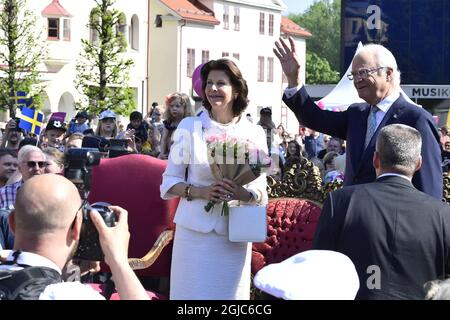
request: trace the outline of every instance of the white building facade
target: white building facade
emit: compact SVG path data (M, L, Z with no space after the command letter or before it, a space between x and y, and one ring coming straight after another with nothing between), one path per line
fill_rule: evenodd
M33 11L37 17L37 28L42 28L42 38L48 49L48 57L40 67L42 81L45 85L45 106L43 111L47 114L58 111L67 112L66 122L75 115L74 102L79 100L80 94L73 84L76 77L76 64L82 50L81 39L89 40L91 35L88 23L90 12L97 4L92 0L28 0L28 5ZM148 41L148 0L117 0L113 7L124 13L126 20L126 25L119 27L127 39L128 45L126 56L134 60L134 64L130 71L131 78L128 85L134 89L137 110L146 112L147 96L147 63Z
M282 1L272 0L200 0L196 1L180 0L155 0L150 3L150 22L149 91L149 100L163 104L165 96L176 91L195 96L192 90L192 74L197 66L207 61L229 56L239 60L239 66L249 86L249 106L245 113L250 113L255 122L259 119L259 110L264 107L272 107L272 118L276 125L282 123L289 132L297 134L298 122L293 114L282 104L281 97L286 84L282 80L281 66L273 51L274 43L281 35L294 35L297 46L297 53L303 67L305 63L305 40L310 34L294 24L297 28L287 24L281 13L286 7ZM301 78L305 79L305 68L301 68Z

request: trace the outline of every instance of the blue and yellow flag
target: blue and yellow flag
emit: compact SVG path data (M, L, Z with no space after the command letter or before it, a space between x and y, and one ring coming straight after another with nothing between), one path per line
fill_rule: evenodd
M20 107L24 106L29 108L33 105L33 101L32 98L27 98L27 93L23 91L19 91L10 99L13 99L15 103L18 107Z
M21 119L19 123L19 127L29 132L31 132L37 135L39 135L40 132L43 125L44 113L40 111L23 106L21 110L21 114L18 114L18 117Z

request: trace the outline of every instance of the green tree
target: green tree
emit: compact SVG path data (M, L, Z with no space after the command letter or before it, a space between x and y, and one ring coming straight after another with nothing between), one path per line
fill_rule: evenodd
M337 83L340 78L338 72L334 71L326 59L319 57L316 53L306 52L306 83L311 84L324 84Z
M307 41L307 51L315 54L327 60L330 64L333 70L340 70L340 20L341 0L316 0L303 14L290 14L288 19L290 19L302 27L310 31L314 35L309 39Z
M46 46L43 44L41 32L36 28L36 16L31 10L27 9L27 0L1 0L0 5L4 8L0 12L0 69L4 75L0 77L0 108L5 110L9 109L11 117L14 117L17 106L16 101L14 97L18 91L23 91L29 94L33 99L33 106L39 109L43 105L41 94L43 90L42 84L40 84L38 66L46 56Z
M128 86L130 68L133 64L133 60L125 58L125 54L127 46L124 27L126 23L124 14L113 7L115 0L94 0L96 5L91 12L88 26L91 31L91 40L82 39L82 52L76 67L77 75L75 81L75 86L85 97L76 103L76 109L85 110L93 114L97 114L109 108L119 114L128 115L135 107L134 90Z

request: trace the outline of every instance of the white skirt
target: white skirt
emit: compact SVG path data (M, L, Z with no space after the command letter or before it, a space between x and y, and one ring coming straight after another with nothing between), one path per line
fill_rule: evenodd
M228 241L228 236L220 235L213 231L209 233L201 233L190 230L177 225L175 234L172 257L170 285L170 300L249 300L250 296L251 252L251 243L237 243Z

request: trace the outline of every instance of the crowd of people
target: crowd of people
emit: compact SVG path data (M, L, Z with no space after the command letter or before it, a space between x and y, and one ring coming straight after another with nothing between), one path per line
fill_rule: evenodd
M282 99L299 120L301 130L295 135L272 122L272 109L261 108L257 124L247 113L249 88L237 64L229 59L210 60L201 69L203 109L194 111L188 95L177 92L167 95L163 109L155 102L146 118L138 110L131 113L126 127L121 123L113 110L104 110L98 116L98 124L95 129L88 120L94 117L81 110L67 126L60 119L50 119L39 137L25 136L14 118L8 122L3 133L0 154L0 196L1 222L0 245L2 260L9 262L43 266L61 272L77 244L83 206L75 188L64 177L64 155L70 148L111 146L115 140L126 141L125 149L131 153L140 153L168 161L160 189L162 199L181 198L174 219L176 226L173 248L170 283L170 299L250 299L251 242L231 242L228 238L228 219L221 206L213 206L211 211L205 212L206 204L228 202L233 206L266 206L268 202L266 173L281 180L288 169L305 156L321 169L323 183L343 180L344 188L330 193L323 208L313 245L315 249L338 251L348 256L357 269L360 285L356 299L424 299L426 294L424 285L434 280L430 297L436 297L436 287L450 272L450 207L442 202L442 165L450 162L450 140L446 128L437 129L431 114L411 103L400 93L400 74L393 54L381 45L366 45L355 56L349 76L364 102L351 105L345 112L333 112L320 109L309 96L299 77L300 64L293 39L289 38L289 43L282 39L276 42L274 51L289 82ZM219 178L213 173L207 153L209 137L225 137L245 140L271 158L270 167L249 183L241 184L225 177ZM122 298L127 299L141 299L149 297L127 263L128 226L126 209L111 206L118 217L117 226L107 229L95 213L90 213L100 236L100 242ZM58 288L52 283L40 294L41 299L58 296ZM369 285L368 269L374 266L378 268L377 281Z

